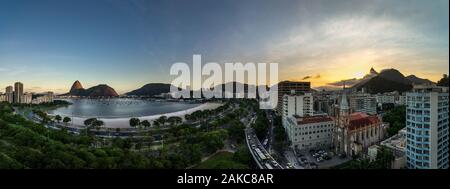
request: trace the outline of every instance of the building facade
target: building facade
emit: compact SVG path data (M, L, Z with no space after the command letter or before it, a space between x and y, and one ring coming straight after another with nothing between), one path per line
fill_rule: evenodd
M378 104L395 104L396 100L395 100L398 95L395 93L386 93L382 94L377 94L376 96L376 100Z
M380 145L385 147L389 149L391 151L394 158L392 161L391 166L392 169L401 169L406 167L406 134L407 136L406 128L405 128L401 130L397 134L381 142Z
M23 96L23 103L27 104L31 104L32 103L32 99L33 95L32 93L25 93Z
M14 97L13 88L12 86L8 86L7 88L6 86L5 97L5 101L9 103L13 103L14 101Z
M406 106L407 150L406 149L407 161L407 167L411 169L449 169L449 150L448 146L449 136L449 130L448 99L449 95L448 91L448 87L422 86L415 86L412 92L407 92L406 97L407 101Z
M295 115L289 117L287 121L287 125L286 130L288 137L294 149L302 150L311 149L323 149L332 147L333 142L332 140L333 130L335 126L333 118L329 116L312 116L302 117Z
M282 117L283 122L286 122L288 117L295 115L303 117L304 116L312 116L314 112L313 111L313 97L311 93L306 93L302 95L286 95L283 97L283 101L282 106L283 106ZM285 123L282 125L286 125Z
M0 102L5 102L6 100L6 95L0 92Z
M373 115L377 114L377 98L367 93L354 93L350 95L349 96L349 105L353 112L362 112L368 114Z
M23 94L23 90L24 88L22 83L20 82L16 82L14 85L14 103L24 103Z
M301 82L287 81L283 81L279 83L278 84L278 102L275 111L280 115L282 114L283 106L283 99L284 95L289 94L296 94L300 95L306 93L310 93L311 89L311 85L310 82Z
M335 120L336 127L335 131L334 138L335 152L339 154L346 154L347 156L351 156L358 155L362 153L367 152L368 147L377 143L383 139L385 134L384 128L382 123L381 118L375 115L369 115L362 112L350 113L350 108L348 104L345 91L342 96L341 101L339 107L339 112Z
M32 99L31 103L34 104L49 103L54 101L54 93L52 92L47 92L42 94L36 95L36 98Z

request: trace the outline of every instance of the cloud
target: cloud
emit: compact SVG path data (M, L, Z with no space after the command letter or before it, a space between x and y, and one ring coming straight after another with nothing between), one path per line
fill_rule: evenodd
M306 80L314 78L312 79L319 79L321 77L320 74L318 74L314 76L307 76L303 77L302 81L303 80Z
M353 79L348 79L335 82L328 83L328 85L333 86L344 86L345 83L345 86L352 86L360 82L361 80L362 79L351 78Z
M310 14L309 19L301 20L291 32L283 38L271 42L266 51L271 61L280 63L280 76L288 78L295 78L304 80L312 78L311 73L319 72L327 76L311 84L316 86L325 85L329 83L342 86L342 82L333 82L347 79L347 85L354 84L355 80L348 80L371 67L386 68L395 68L410 74L416 74L432 78L433 75L441 75L442 70L448 70L448 19L439 16L444 13L448 18L448 8L440 8L440 4L449 4L444 1L429 3L412 1L410 4L401 6L391 6L396 2L380 1L363 3L355 2L350 6L342 6L338 5L333 9L325 11L320 8L304 6ZM424 20L434 20L428 23ZM298 75L307 75L299 78ZM304 18L309 15L302 15ZM352 7L350 11L347 7ZM322 13L315 16L316 13Z

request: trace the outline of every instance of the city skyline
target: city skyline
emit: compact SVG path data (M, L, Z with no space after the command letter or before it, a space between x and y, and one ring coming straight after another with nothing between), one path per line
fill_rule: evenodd
M57 93L67 93L74 80L80 80L87 87L103 84L112 85L121 95L149 83L169 83L174 78L169 75L170 66L176 62L192 63L192 54L202 54L205 62L278 62L280 67L279 80L310 81L313 87L326 86L333 82L354 78L362 78L373 66L377 71L394 67L406 75L413 74L436 82L444 74L448 74L449 62L448 1L433 1L433 3L418 1L407 3L387 1L313 1L278 1L214 2L177 2L113 1L86 1L67 2L49 0L36 2L32 1L22 4L17 1L0 1L0 24L0 89L16 81L27 83L28 89L24 92L36 92L53 91Z

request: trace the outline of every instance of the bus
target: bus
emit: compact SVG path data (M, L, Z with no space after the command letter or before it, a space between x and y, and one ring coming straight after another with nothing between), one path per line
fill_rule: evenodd
M265 167L268 169L274 169L269 163L265 163Z
M267 158L261 151L259 148L256 148L255 150L257 154L261 160L266 160Z

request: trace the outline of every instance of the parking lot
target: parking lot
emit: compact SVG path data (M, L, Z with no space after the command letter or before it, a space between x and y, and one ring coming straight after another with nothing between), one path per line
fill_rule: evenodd
M293 164L296 169L326 169L346 162L350 160L352 158L339 156L334 154L334 152L327 150L317 149L319 150L298 151L295 155L293 151L289 151L285 152L286 159L287 159Z

